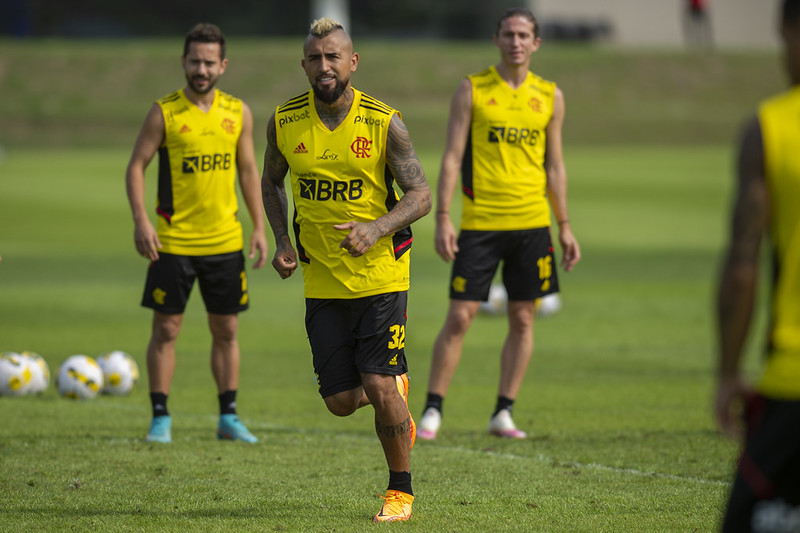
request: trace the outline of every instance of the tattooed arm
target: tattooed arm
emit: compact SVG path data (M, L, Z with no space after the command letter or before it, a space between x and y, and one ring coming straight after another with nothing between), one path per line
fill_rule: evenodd
M272 260L272 264L283 280L293 274L297 267L297 257L288 232L288 205L285 187L285 177L289 169L288 163L277 146L275 119L274 114L269 119L267 130L267 144L265 153L264 168L261 181L262 198L265 212L273 232L276 244L276 251Z
M762 238L767 230L769 214L769 201L765 174L762 135L758 120L754 118L745 128L738 159L738 188L733 208L731 234L718 288L717 302L719 366L717 379L716 416L720 429L734 438L740 433L735 410L742 408L740 403L749 393L749 388L740 373L740 362L752 316L758 278L759 251Z
M351 230L340 246L354 256L360 256L367 252L381 237L392 234L416 221L430 211L432 203L431 191L420 162L413 147L408 131L399 116L395 114L391 120L388 131L386 155L387 164L395 179L404 194L397 204L386 214L369 223L363 223L352 221L334 226L338 230Z

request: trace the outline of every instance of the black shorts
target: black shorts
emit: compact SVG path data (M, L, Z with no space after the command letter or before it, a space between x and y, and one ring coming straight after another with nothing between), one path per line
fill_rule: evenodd
M361 385L361 373L399 375L408 372L404 349L407 301L407 291L401 291L354 299L306 299L306 327L313 356L313 364L321 396L325 397L356 388Z
M205 256L187 256L164 253L159 253L159 259L150 263L141 305L166 314L183 314L195 280L197 279L200 290L207 312L217 314L235 314L249 308L249 300L243 252L239 251L225 254Z
M725 515L722 531L726 533L744 531L779 531L762 525L790 524L794 526L780 531L800 531L800 401L779 401L756 395L747 402L746 413L747 435L744 450L740 459Z
M516 301L534 300L545 295L558 292L559 288L554 254L549 227L524 230L504 231L483 231L461 230L458 240L459 251L453 265L450 282L450 298L460 300L487 300L491 284L500 262L503 261L502 276L509 300Z

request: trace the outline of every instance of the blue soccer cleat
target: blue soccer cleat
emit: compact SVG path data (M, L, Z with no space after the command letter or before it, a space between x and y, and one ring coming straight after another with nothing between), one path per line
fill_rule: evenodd
M220 415L217 433L218 440L238 440L250 443L257 443L259 439L248 431L248 430L240 420L236 414L226 414Z
M152 420L149 432L145 440L149 442L171 443L171 417L168 415L154 417Z

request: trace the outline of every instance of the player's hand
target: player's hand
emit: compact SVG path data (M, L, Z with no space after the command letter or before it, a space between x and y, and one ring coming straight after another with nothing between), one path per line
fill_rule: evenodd
M565 272L570 272L580 259L581 255L579 244L575 238L568 223L561 226L559 230L559 239L563 253L561 265Z
M289 277L293 274L297 267L296 255L293 248L282 252L276 252L271 263L282 279L285 279Z
M268 252L268 246L266 237L263 231L259 232L255 231L251 236L250 241L249 259L257 258L253 266L255 269L259 269L265 264Z
M162 246L158 237L155 229L148 219L135 225L134 234L134 240L136 249L139 254L153 262L159 259L158 251Z
M447 214L437 215L435 234L435 249L445 262L453 261L459 250L457 243L457 236L456 231L448 215Z
M292 275L298 266L296 252L295 250L288 241L288 237L284 237L276 242L276 252L272 261L272 265L282 279L286 279Z
M715 415L718 427L722 433L735 440L740 440L743 436L744 431L743 422L744 407L748 399L752 396L753 392L749 386L739 376L719 379L715 399Z
M339 246L347 251L351 256L356 257L363 255L375 244L380 236L380 234L376 226L371 223L364 223L355 221L351 221L343 224L334 225L333 228L337 230L350 231Z

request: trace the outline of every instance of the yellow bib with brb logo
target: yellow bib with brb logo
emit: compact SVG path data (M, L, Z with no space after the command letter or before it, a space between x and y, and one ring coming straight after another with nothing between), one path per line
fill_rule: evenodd
M796 88L765 101L760 107L758 116L763 138L763 148L767 183L770 201L770 234L773 250L774 265L768 353L764 373L758 389L766 396L785 400L800 400L800 207L800 157L797 152L800 145L800 89Z
M235 184L237 172L237 149L242 127L242 101L216 89L213 104L207 113L203 111L187 98L182 89L158 100L165 122L165 140L159 151L158 189L157 193L158 235L163 247L160 251L173 254L196 256L221 254L238 251L243 248L242 227L237 217L238 203Z
M472 86L472 121L462 166L462 181L463 203L461 229L491 231L528 229L550 226L550 212L546 194L546 177L544 165L546 140L546 128L552 116L556 85L529 72L526 81L517 89L512 89L498 74L494 66L468 77Z
M276 108L275 121L278 148L289 164L295 213L293 223L298 255L302 266L306 298L348 299L406 290L409 286L409 253L412 238L410 228L382 238L363 256L353 257L339 245L349 232L332 226L352 221L369 222L387 213L399 200L393 185L394 179L386 164L386 141L390 120L397 111L354 88L354 98L350 111L339 126L333 132L323 124L316 111L313 90L299 96Z

